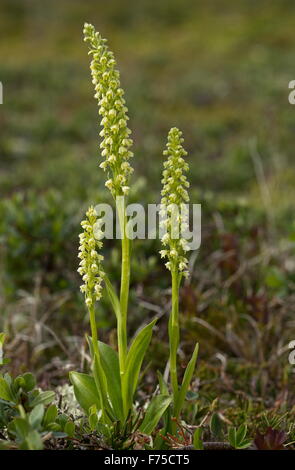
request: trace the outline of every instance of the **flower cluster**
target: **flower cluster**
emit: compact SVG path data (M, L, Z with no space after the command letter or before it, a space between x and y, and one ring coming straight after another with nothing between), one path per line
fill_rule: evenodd
M108 179L105 184L114 197L121 195L127 195L129 191L129 178L133 170L130 165L129 160L134 154L129 150L133 143L129 136L131 132L127 125L128 118L127 114L128 110L125 105L124 92L120 85L120 76L119 72L116 68L116 64L113 53L108 49L107 42L94 28L92 25L85 23L84 28L84 40L89 44L90 48L89 52L92 56L91 67L92 81L95 87L95 98L97 98L99 106L100 123L103 128L100 133L102 140L100 146L102 155L104 159L100 166L107 174Z
M79 251L79 255L80 261L78 271L81 276L84 283L80 288L85 295L85 301L87 306L90 307L94 304L95 300L99 300L101 298L102 284L104 273L101 266L103 256L97 253L97 247L99 250L102 246L102 242L98 240L100 234L99 231L99 221L97 221L97 216L93 207L91 206L86 213L86 219L81 222L81 224L83 231L79 236L80 240Z
M162 184L163 184L161 204L162 225L165 229L165 233L161 240L165 248L160 251L161 257L168 259L166 266L170 271L177 270L187 277L188 273L188 261L186 255L188 248L187 240L182 235L188 227L188 211L186 205L189 201L187 189L190 186L185 175L189 168L188 164L183 158L187 153L182 146L183 140L181 131L176 128L172 128L169 132L167 145L163 155L168 157L164 164Z

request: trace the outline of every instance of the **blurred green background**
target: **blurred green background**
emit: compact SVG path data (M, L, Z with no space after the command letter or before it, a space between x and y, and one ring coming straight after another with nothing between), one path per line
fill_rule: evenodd
M78 289L77 258L79 223L88 204L109 200L104 185L104 175L99 169L98 113L90 77L87 49L82 39L83 22L91 22L106 37L116 56L126 97L135 144L133 200L145 203L158 202L163 151L169 127L176 126L182 128L189 156L192 202L202 203L202 245L199 253L191 255L192 277L182 290L182 314L183 336L180 355L185 364L196 339L200 340L201 359L199 370L201 382L222 387L220 353L228 363L228 374L233 377L233 389L246 389L247 393L274 401L293 379L288 361L288 342L295 338L294 305L295 258L294 253L295 228L293 207L295 174L294 151L295 108L288 103L288 84L294 77L295 38L294 34L295 4L288 1L259 1L131 0L127 1L53 0L46 2L35 0L0 0L0 76L4 89L4 104L0 106L0 247L1 311L0 326L10 333L12 365L17 369L34 368L44 381L58 382L66 377L68 366L85 363L84 331L87 327L87 315ZM135 242L134 247L130 324L130 333L156 313L161 317L150 355L153 371L167 360L166 324L169 307L169 277L157 255L158 242ZM103 302L98 309L98 320L106 340L114 343L114 322L108 305ZM114 280L119 279L119 248L117 244L106 243L106 266Z

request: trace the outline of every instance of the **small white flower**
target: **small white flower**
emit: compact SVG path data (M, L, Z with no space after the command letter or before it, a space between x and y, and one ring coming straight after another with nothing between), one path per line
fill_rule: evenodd
M103 256L97 253L97 248L102 247L102 242L95 240L94 228L101 225L97 220L97 216L93 207L90 207L86 214L86 220L81 223L84 227L84 232L80 238L79 255L80 261L78 271L81 276L84 283L80 288L81 292L85 294L85 301L88 308L89 308L94 304L95 300L99 300L101 296L102 284L104 274L100 264L103 259Z
M128 195L130 188L127 186L123 186L122 188L123 194Z

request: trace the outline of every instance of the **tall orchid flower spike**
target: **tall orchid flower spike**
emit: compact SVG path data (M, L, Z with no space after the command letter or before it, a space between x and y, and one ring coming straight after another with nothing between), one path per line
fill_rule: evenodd
M186 205L189 201L189 197L186 189L190 187L185 174L190 169L183 157L187 155L187 153L182 146L183 140L181 131L176 128L172 128L169 132L167 145L163 155L168 157L164 164L162 184L163 184L161 204L164 208L165 219L162 222L166 229L164 236L162 238L162 243L165 248L160 251L161 256L168 259L166 266L171 272L176 272L188 277L188 261L186 255L188 248L188 244L186 239L180 236L188 226L188 217Z
M177 369L177 353L180 335L179 328L179 289L181 280L183 276L187 277L189 275L187 254L188 248L187 240L182 236L188 226L188 211L186 205L189 201L188 189L189 185L186 175L189 169L188 163L183 159L187 154L182 145L183 143L182 132L176 128L172 128L169 132L167 145L163 153L167 158L164 165L162 184L163 184L161 204L162 216L163 217L162 224L165 229L165 233L162 238L163 249L160 251L161 257L168 259L165 265L171 271L172 287L172 308L169 320L170 372L171 385L173 393L174 415L177 419L179 417L194 370L197 357L198 345L196 345L192 358L187 367L181 386L179 388Z
M103 244L99 239L98 241L99 235L97 229L97 216L93 207L91 206L86 213L86 219L81 222L81 225L84 231L79 235L80 243L78 256L80 260L78 271L82 277L83 283L80 288L81 292L85 294L85 302L88 308L94 306L95 301L101 299L102 284L104 273L101 264L104 258L97 250L102 248Z
M81 222L83 231L79 236L80 241L79 248L79 252L78 256L80 260L78 271L82 277L83 283L80 287L81 292L85 294L85 302L89 312L93 352L92 357L94 370L99 370L100 374L94 374L101 408L103 416L105 416L105 410L104 401L105 403L104 390L106 387L106 379L102 369L100 353L98 345L98 338L95 314L95 302L101 299L102 293L102 284L105 274L102 267L102 262L104 258L98 251L103 245L100 239L99 223L94 208L91 206L86 213L86 219Z
M108 49L107 40L102 38L92 25L85 23L84 28L84 41L89 44L89 52L92 56L90 68L95 89L95 97L98 101L102 129L100 133L102 140L100 146L103 159L99 166L107 173L107 180L105 184L114 197L122 195L128 195L129 189L129 178L133 171L129 161L133 154L130 150L133 142L130 136L131 132L127 125L129 118L127 114L128 109L125 105L124 92L120 84L120 74L116 67L116 62L113 53Z
M106 39L102 38L92 25L85 23L84 28L84 40L89 46L89 53L92 57L90 68L95 91L95 97L98 101L102 129L100 133L102 140L100 146L103 159L99 166L107 173L106 187L110 190L116 202L122 236L122 255L120 301L120 321L118 321L118 338L121 375L123 375L126 367L127 349L127 317L130 277L130 243L126 231L127 220L126 213L126 203L125 198L129 192L129 180L133 170L129 162L133 154L130 149L133 143L130 137L131 132L127 125L128 120L127 109L125 105L124 92L120 84L120 74L116 67L114 55L108 48Z

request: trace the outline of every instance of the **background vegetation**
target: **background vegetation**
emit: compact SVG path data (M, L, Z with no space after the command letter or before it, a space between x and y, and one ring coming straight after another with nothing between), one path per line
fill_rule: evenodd
M53 0L44 4L35 0L2 0L0 7L0 78L4 87L4 103L0 108L0 189L1 193L0 212L0 329L9 332L8 352L14 372L35 371L41 385L54 386L68 382L68 371L74 368L87 369L89 360L83 331L88 328L86 311L78 288L77 257L79 222L89 203L105 201L104 176L98 168L99 153L97 108L94 100L86 48L82 41L82 24L89 20L107 38L118 59L135 141L135 170L133 199L146 204L159 201L162 153L168 129L174 125L183 129L191 170L192 202L202 203L202 246L191 258L192 276L182 289L181 308L182 333L181 356L185 366L197 339L200 343L200 356L190 404L187 408L187 421L194 424L211 409L217 410L222 419L236 425L246 420L252 427L272 425L289 432L290 441L295 439L293 426L295 374L288 362L288 343L295 338L294 302L295 298L294 149L295 110L288 102L288 82L294 78L294 31L295 5L284 0L273 2L247 0L204 2L172 0L82 1ZM156 314L161 317L151 346L148 378L152 388L142 389L142 398L152 390L157 369L165 366L167 359L166 325L169 308L169 276L159 259L157 241L134 243L132 286L129 317L131 333ZM98 318L104 340L113 344L115 320L107 303L102 301ZM116 242L106 245L106 262L114 280L119 278L119 251ZM283 418L272 423L273 416Z

